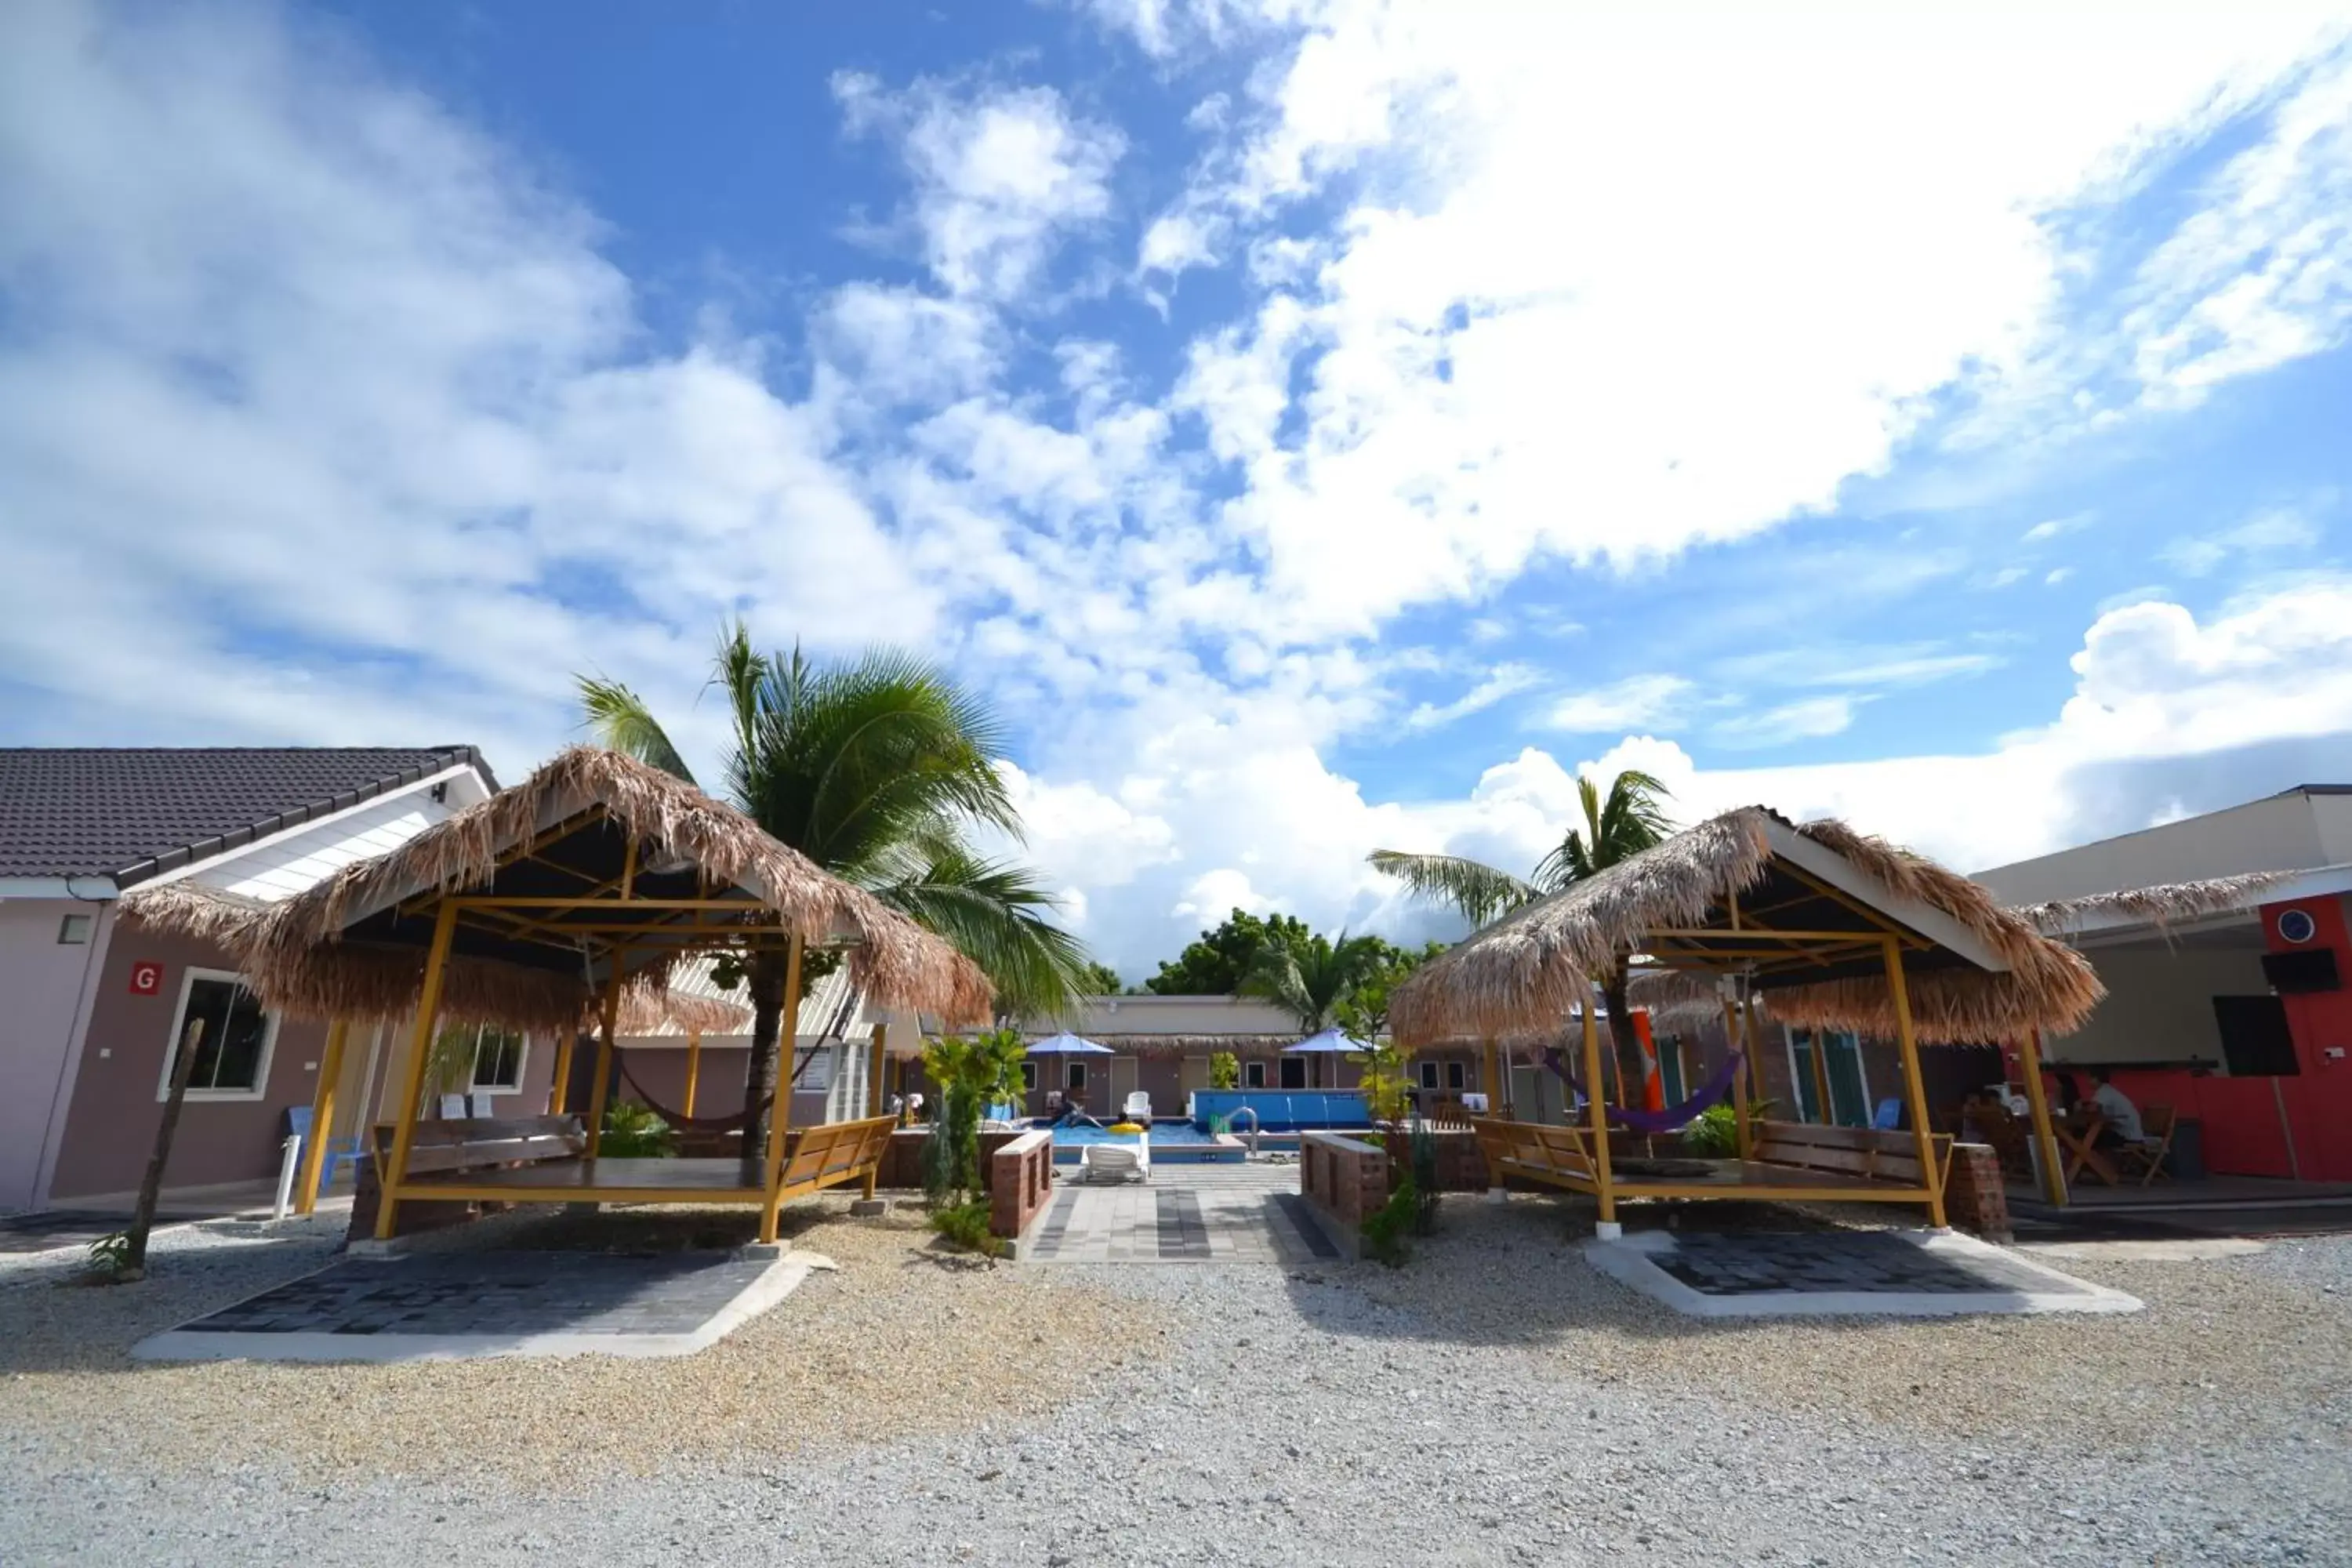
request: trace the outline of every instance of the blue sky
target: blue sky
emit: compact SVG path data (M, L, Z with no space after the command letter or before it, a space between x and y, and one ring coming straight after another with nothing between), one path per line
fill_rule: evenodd
M1527 866L1558 837L1577 771L1649 766L1691 816L1758 799L1796 815L1833 812L1973 868L2326 776L2352 778L2352 49L2340 7L2181 5L2116 26L2104 8L1559 7L1181 0L925 7L187 6L35 0L0 10L0 531L25 606L0 619L0 742L478 742L512 777L576 734L569 673L594 668L646 690L707 755L716 730L695 693L722 617L830 653L887 640L933 656L997 700L1016 731L1014 784L1072 924L1131 974L1235 902L1411 934L1434 928L1361 865L1371 847L1446 847Z

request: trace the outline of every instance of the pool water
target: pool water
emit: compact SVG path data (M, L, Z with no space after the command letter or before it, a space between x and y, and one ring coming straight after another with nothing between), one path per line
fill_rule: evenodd
M1245 1152L1237 1142L1223 1141L1183 1121L1153 1121L1148 1131L1153 1161L1168 1160L1175 1162L1241 1160ZM1103 1127L1083 1125L1049 1127L1055 1145L1055 1163L1076 1163L1084 1145L1095 1143L1133 1143L1139 1135L1112 1133ZM1033 1128L1050 1124L1032 1121Z

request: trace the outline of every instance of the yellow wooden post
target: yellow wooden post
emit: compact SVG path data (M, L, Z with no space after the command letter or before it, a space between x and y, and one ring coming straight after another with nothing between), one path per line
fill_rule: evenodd
M779 1031L777 1084L770 1116L769 1143L764 1168L765 1192L760 1233L761 1242L772 1245L777 1239L782 1195L782 1172L785 1156L790 1117L791 1081L796 1048L803 946L801 935L796 931L790 939L786 967L784 1007Z
M1811 1039L1809 1051L1821 1124L1826 1126L1834 1124L1833 1102L1825 1061L1827 1044L1827 1030L1816 1028L1811 1031Z
M878 1017L874 1024L869 1072L867 1113L869 1118L878 1118L883 1114L886 1067L887 1021Z
M1743 1004L1743 1016L1748 1045L1746 1063L1748 1078L1748 1096L1751 1110L1766 1100L1761 1072L1761 1043L1763 1036L1757 998L1751 992Z
M586 1158L592 1162L598 1157L602 1125L606 1113L616 1045L617 1016L623 983L625 950L615 947L610 951L610 968L600 1023L600 1046L586 1129Z
M439 907L418 999L411 1050L388 1171L379 1172L380 1196L374 1234L378 1240L389 1240L394 1234L399 1190L405 1179L434 1036L446 964L457 924L457 905L446 895Z
M689 1029L683 1112L689 1119L695 1115L702 1037L701 1029Z
M310 1134L305 1150L295 1213L307 1215L315 1211L326 1150L331 1134L338 1081L342 1068L348 1029L347 1020L338 1017L330 1025L312 1106Z
M1598 1235L1606 1240L1622 1234L1617 1220L1611 1167L1606 1106L1601 1086L1601 1060L1594 992L1587 985L1584 995L1582 1019L1583 1065L1587 1086L1589 1122L1593 1141L1592 1161L1596 1183L1599 1211Z
M2029 1030L2021 1043L2021 1058L2044 1196L2054 1206L2064 1206L2069 1199L2063 1160L2052 1121L2042 1075L2040 1031Z
M551 1089L548 1113L551 1116L565 1112L578 1028L566 1028L558 1047Z
M1917 1045L1910 1009L1899 938L1889 936L1883 940L1883 953L1895 1012L1916 1153L1927 1193L1931 1224L1940 1229L1948 1224L1939 1165L1936 1158Z
M1738 1159L1745 1163L1752 1157L1753 1144L1749 1115L1749 1083L1753 1052L1748 1047L1748 1056L1732 1077L1732 1101L1734 1110L1736 1151ZM1734 999L1725 996L1722 1005L1727 1048L1738 1051L1742 1049L1739 1010Z
M1497 1047L1495 1038L1489 1036L1482 1043L1482 1087L1487 1094L1489 1115L1495 1114L1500 1106L1502 1098L1497 1061Z

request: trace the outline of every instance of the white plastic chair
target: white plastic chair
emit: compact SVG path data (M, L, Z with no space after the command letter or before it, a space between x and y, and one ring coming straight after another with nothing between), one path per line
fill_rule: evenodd
M1152 1115L1151 1100L1148 1090L1138 1089L1127 1096L1123 1104L1122 1115L1125 1119L1149 1124Z

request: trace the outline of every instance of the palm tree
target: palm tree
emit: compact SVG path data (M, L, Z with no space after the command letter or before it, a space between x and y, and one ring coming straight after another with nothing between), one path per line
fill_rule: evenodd
M1604 795L1592 776L1579 776L1578 790L1583 817L1524 879L1496 868L1459 857L1375 850L1367 858L1375 868L1398 878L1414 893L1449 904L1475 927L1591 877L1662 841L1674 830L1663 805L1672 793L1653 774L1628 769L1618 774ZM1620 1024L1630 1017L1623 967L1619 963L1601 979L1622 1086L1640 1082L1646 1069L1634 1030Z
M1237 989L1239 994L1270 1000L1295 1016L1305 1034L1316 1034L1332 1026L1335 1013L1379 963L1383 944L1375 937L1350 938L1343 931L1336 941L1318 933L1300 942L1271 942L1262 946Z
M722 766L726 796L769 834L950 941L991 976L1003 1008L1020 1013L1066 1014L1080 994L1087 952L1076 940L1049 922L1054 899L1024 867L982 858L965 837L975 827L1019 837L1020 821L995 765L1003 753L1003 730L987 707L929 665L895 650L871 650L852 662L829 664L755 650L740 621L722 630L710 682L728 701L732 731ZM628 687L599 678L577 677L587 727L599 742L694 784L682 755L643 700ZM786 968L781 954L761 951L744 963L754 1016L745 1104L759 1108L774 1092ZM759 1147L765 1118L754 1116L745 1147Z

